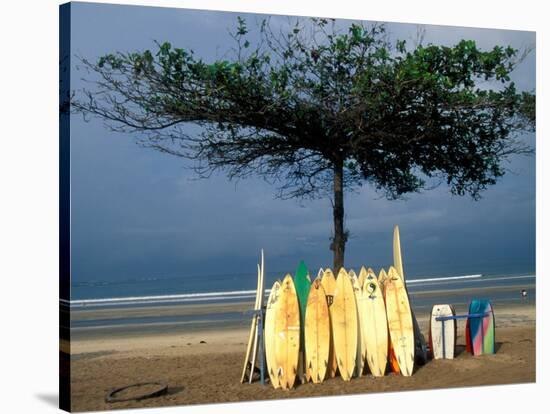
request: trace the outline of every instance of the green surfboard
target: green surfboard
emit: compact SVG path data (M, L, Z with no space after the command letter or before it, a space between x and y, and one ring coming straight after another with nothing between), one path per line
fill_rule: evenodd
M299 371L298 375L304 383L304 374L306 380L309 380L305 367L303 365L303 361L305 361L304 351L305 347L304 345L305 341L304 339L305 325L305 315L311 283L307 266L304 261L300 261L295 274L294 281L296 291L300 310L300 338L301 350L300 352L301 356L300 360L302 361L301 368L299 365Z
M309 276L309 272L307 267L304 261L300 261L296 271L294 281L300 307L301 325L303 325L305 320L305 312L307 305L307 301L311 284Z

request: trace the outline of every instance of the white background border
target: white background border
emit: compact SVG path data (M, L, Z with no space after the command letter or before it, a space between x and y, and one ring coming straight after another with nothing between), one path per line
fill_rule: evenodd
M20 412L32 413L57 411L58 357L58 74L58 0L18 1L2 2L0 14L0 95L1 115L0 144L0 317L0 378L1 390L0 411L9 413ZM548 206L548 192L542 185L549 176L543 162L548 156L548 145L541 140L547 124L542 115L548 107L548 91L542 77L543 67L549 70L548 50L543 47L548 38L549 16L542 1L467 0L445 1L404 0L366 1L341 0L326 2L307 0L253 0L121 1L117 3L265 13L362 19L401 22L528 30L537 31L537 354L537 384L377 394L354 396L152 409L138 412L169 414L175 412L198 413L224 412L233 413L314 411L335 412L358 410L363 412L388 411L463 413L469 411L517 412L534 408L542 402L549 389L548 358L541 352L548 343L543 325L545 319L543 299L549 295L544 280L548 267L548 239L545 235L549 221L543 213ZM117 410L121 413L139 411Z

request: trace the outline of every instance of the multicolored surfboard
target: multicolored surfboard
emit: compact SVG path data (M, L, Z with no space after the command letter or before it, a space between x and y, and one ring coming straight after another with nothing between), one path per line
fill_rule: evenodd
M307 380L309 381L310 376L305 367L304 329L305 325L305 316L309 292L310 290L311 282L309 278L309 274L308 269L304 261L300 261L295 274L294 281L297 296L300 309L300 324L301 328L300 333L300 357L298 367L298 377L303 384Z
M493 309L491 303L487 300L482 299L480 300L472 300L469 307L469 315L485 315L487 316L471 317L468 318L468 324L471 347L473 355L491 354L495 354L495 326Z
M473 353L472 348L472 344L470 334L469 319L466 319L465 332L466 352L471 353Z

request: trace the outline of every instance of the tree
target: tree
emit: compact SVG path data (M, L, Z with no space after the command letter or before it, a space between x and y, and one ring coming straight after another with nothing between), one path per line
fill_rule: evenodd
M137 133L138 144L194 161L194 166L200 177L208 177L214 170L224 170L232 180L256 174L278 185L278 196L284 198L310 198L332 196L334 231L331 244L336 272L343 264L348 232L344 228L344 191L368 183L391 200L444 182L453 194L480 198L480 193L505 173L503 162L513 154L532 152L519 137L519 131L534 128L534 94L517 92L509 74L522 59L516 49L496 45L491 51L481 51L473 40L463 40L454 46L419 45L409 50L404 40L390 44L384 26L351 24L347 30L337 30L335 21L324 19L299 20L286 32L275 33L267 20L262 22L255 37L249 32L244 19L238 18L237 30L232 36L236 46L229 52L230 58L206 62L187 49L173 47L168 43L158 43L155 51L107 54L94 63L84 58L82 62L90 74L94 74L93 89L84 89L72 105L75 110L100 117L114 130ZM201 128L188 128L189 123Z

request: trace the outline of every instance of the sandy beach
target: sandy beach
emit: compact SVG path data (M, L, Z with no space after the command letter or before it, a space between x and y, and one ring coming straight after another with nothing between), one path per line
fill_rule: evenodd
M426 365L418 367L411 378L388 373L383 379L365 376L346 382L338 377L317 385L311 384L300 385L289 391L275 390L269 384L262 386L258 381L251 385L239 383L248 332L247 324L221 326L214 325L200 329L180 329L173 333L152 331L137 335L130 330L118 335L100 333L84 336L75 335L70 345L72 368L72 411L85 411L137 407L163 406L334 395L501 384L534 382L536 378L535 343L535 304L517 304L495 306L497 351L495 355L475 357L465 352L464 321L459 321L457 355L455 360L429 361ZM105 395L114 388L145 381L160 381L168 384L168 395L145 400L119 403L105 403ZM163 308L160 312L208 312L203 306L187 306L183 309ZM417 312L420 326L426 336L428 328L428 314ZM245 309L247 304L233 304L233 308ZM464 306L458 306L457 312L465 311ZM68 350L68 345L64 344L63 349Z

